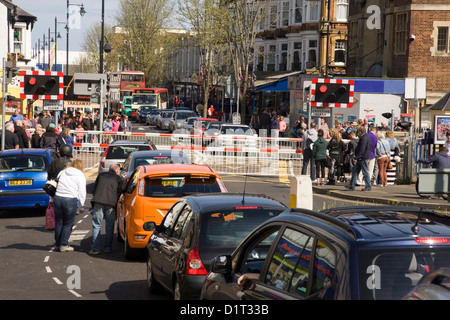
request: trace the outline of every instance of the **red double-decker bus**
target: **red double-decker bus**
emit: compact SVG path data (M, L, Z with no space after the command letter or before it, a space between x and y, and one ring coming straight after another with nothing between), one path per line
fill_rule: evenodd
M145 87L145 76L144 72L138 71L127 71L118 71L109 73L110 94L111 104L111 110L117 112L121 112L121 103L124 99L124 97L129 96L131 97L134 90Z

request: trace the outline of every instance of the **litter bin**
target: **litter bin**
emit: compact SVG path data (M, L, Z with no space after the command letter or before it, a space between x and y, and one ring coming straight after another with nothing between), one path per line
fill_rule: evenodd
M447 197L449 190L449 183L450 169L442 169L426 168L419 171L419 178L417 182L417 193L421 196L440 196Z

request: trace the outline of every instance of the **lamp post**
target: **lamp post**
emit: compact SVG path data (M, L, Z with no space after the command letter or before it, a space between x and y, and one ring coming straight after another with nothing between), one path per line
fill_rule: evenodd
M69 0L67 0L67 11L66 30L66 70L65 74L67 75L69 74L68 70L69 72L69 6L71 5L75 5L80 7L80 11L79 12L80 16L84 16L86 13L83 4L70 4Z
M111 47L107 39L104 34L104 0L102 0L102 4L101 21L101 30L100 49L100 53L99 72L101 74L103 74L104 70L103 66L104 62L104 52L108 53L111 52ZM106 43L105 44L104 39L106 39Z

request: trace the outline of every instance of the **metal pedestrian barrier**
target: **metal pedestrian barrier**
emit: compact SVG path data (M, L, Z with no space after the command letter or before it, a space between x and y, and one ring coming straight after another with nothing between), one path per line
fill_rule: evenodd
M93 168L98 165L103 154L110 143L116 140L145 141L150 140L160 150L173 150L177 152L182 151L188 155L193 163L208 164L220 173L277 176L282 172L286 175L299 175L301 171L301 165L302 155L300 138L259 137L255 136L237 137L222 137L195 135L174 132L173 134L163 133L131 132L133 133L94 131L73 131L74 139L74 153L83 160L87 168Z

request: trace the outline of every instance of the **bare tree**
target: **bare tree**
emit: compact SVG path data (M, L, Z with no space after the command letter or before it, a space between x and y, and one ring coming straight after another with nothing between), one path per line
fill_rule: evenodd
M156 85L164 82L166 75L165 68L166 66L167 54L171 49L172 39L163 31L167 26L173 12L173 1L163 0L121 0L120 3L117 18L117 23L120 27L122 34L122 46L118 47L118 51L125 64L132 66L137 70L143 71L146 75L146 85Z
M239 89L239 109L242 119L246 118L246 99L247 90L250 85L252 80L252 76L249 72L249 67L259 54L255 48L255 42L261 21L266 18L269 9L270 1L242 0L221 0L220 10L215 11L216 21L221 27L221 36L229 49L228 51L232 64L234 77Z
M190 45L197 48L200 59L200 72L202 79L203 90L204 94L203 109L203 116L206 117L207 115L208 102L211 91L214 87L214 83L219 69L222 62L218 58L223 47L223 43L218 29L218 25L214 13L217 9L218 2L215 0L178 0L180 21L187 29L191 29L190 37Z

